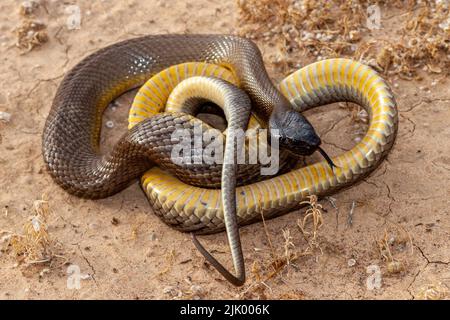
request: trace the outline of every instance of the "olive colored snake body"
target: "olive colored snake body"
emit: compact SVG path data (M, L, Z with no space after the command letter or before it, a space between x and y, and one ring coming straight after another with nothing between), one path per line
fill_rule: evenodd
M259 166L243 165L235 167L239 186L230 201L235 197L236 219L240 225L256 222L263 216L268 218L297 209L308 195L324 196L353 184L374 170L393 146L397 130L397 113L395 101L387 84L376 72L360 63L344 59L325 60L307 66L284 79L277 89L270 80L264 67L259 50L251 41L237 37L213 35L163 35L131 39L100 50L84 59L69 72L59 87L46 123L43 136L43 154L50 173L56 182L69 192L80 197L93 198L107 197L125 188L140 176L142 186L156 214L166 223L179 230L200 233L218 232L225 228L221 191L213 188L221 186L222 165L179 166L170 162L170 135L178 129L191 130L198 121L191 115L181 112L154 114L149 111L162 101L161 94L167 91L189 73L183 63L196 61L223 66L250 97L257 119L262 123L276 124L293 110L302 111L333 102L350 101L360 105L369 113L369 129L363 139L350 150L332 159L337 166L333 171L325 162L320 162L261 181L258 175ZM102 112L111 100L128 90L140 86L152 76L170 66L176 66L159 79L156 95L158 99L137 97L130 113L130 129L115 146L111 153L102 156L98 150ZM280 161L286 170L291 167L292 160L286 152L280 152ZM283 132L289 141L294 127L290 127ZM205 124L200 123L203 132L211 128ZM306 154L315 151L305 146ZM310 134L304 139L314 141ZM206 75L215 76L215 70ZM310 131L306 121L305 132ZM192 71L190 76L200 75ZM237 245L231 240L229 245Z

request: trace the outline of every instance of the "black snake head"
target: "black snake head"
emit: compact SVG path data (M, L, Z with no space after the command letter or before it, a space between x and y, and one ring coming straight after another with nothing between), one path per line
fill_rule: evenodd
M300 156L305 156L310 155L320 148L321 140L310 122L302 115L298 112L293 110L289 110L282 113L273 113L269 121L270 131L273 138L278 138L281 147L288 150L294 154Z

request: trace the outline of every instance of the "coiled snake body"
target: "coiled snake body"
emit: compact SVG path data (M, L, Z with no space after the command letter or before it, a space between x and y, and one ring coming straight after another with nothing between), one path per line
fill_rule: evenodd
M195 119L184 113L162 113L141 121L135 119L139 112L130 113L130 129L115 146L111 153L105 155L99 154L98 147L102 112L111 100L127 90L140 86L153 75L170 66L195 61L217 64L226 67L251 99L257 118L271 128L281 129L281 146L291 146L294 152L307 155L315 151L320 142L311 126L298 112L333 102L350 101L360 104L369 113L369 128L364 138L349 151L332 159L337 166L333 171L324 161L265 180L248 184L258 178L258 168L244 165L237 168L238 184L236 195L236 213L239 224L247 224L260 219L262 215L268 218L294 210L309 194L324 196L354 183L374 170L393 145L397 130L397 113L395 101L387 84L370 68L354 61L343 59L326 60L309 65L284 79L277 90L267 75L258 49L251 41L233 36L205 35L164 35L142 37L121 42L100 50L84 59L67 74L59 87L44 129L43 140L43 154L50 173L57 183L73 195L89 198L103 198L120 191L142 175L141 183L156 214L168 224L180 230L201 233L217 232L225 228L220 189L210 189L221 184L221 165L178 166L166 160L170 153L170 135L178 128L192 129ZM166 87L158 91L166 91L168 85L180 79L180 69L167 74ZM280 156L284 166L289 167L289 157L282 152ZM161 166L151 168L154 162ZM202 124L203 131L209 128Z

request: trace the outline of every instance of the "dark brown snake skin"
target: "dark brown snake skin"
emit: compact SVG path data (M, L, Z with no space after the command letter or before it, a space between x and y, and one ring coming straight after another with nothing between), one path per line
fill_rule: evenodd
M161 114L142 122L124 135L109 154L100 155L98 147L102 113L110 101L126 91L139 86L154 74L172 65L194 61L215 63L230 67L242 82L242 87L258 107L256 111L259 118L266 122L272 112L283 112L289 104L285 97L279 93L270 80L264 67L260 52L253 42L239 37L212 35L156 35L127 40L104 48L85 58L68 73L58 88L43 134L43 155L50 173L57 183L70 193L84 198L101 198L109 196L125 188L155 163L170 171L183 181L198 186L220 187L221 175L221 165L176 166L169 160L171 146L169 136L175 130L181 128L191 129L193 117L183 114ZM237 172L238 184L246 183L260 179L260 165L239 166ZM294 162L287 154L282 152L280 162L285 164L284 169L290 168ZM210 128L205 124L201 124L204 131Z

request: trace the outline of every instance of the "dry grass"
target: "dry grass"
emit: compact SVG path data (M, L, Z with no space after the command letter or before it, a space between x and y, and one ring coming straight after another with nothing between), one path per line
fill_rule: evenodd
M387 269L389 273L398 273L404 270L405 268L404 263L394 258L391 248L392 244L393 244L394 238L390 238L388 234L387 230L385 230L384 236L380 239L377 240L378 250L379 248L380 255L382 258L386 263Z
M382 237L381 237L375 241L381 258L386 264L387 271L391 274L396 274L401 272L405 270L407 266L405 257L402 259L395 256L407 251L407 247L409 246L412 252L413 245L411 236L408 232L397 224L393 224L393 228L386 228Z
M48 232L48 222L50 214L49 203L44 195L43 198L34 202L34 214L29 217L23 227L23 232L20 234L14 233L9 236L9 241L7 247L11 247L13 252L17 258L19 263L21 263L25 266L40 264L44 264L52 266L53 262L58 259L62 259L65 261L60 265L63 265L66 261L63 255L57 253L59 245L56 241L51 238Z
M160 276L166 274L173 266L175 260L176 254L175 250L174 249L170 249L165 255L166 267L157 274Z
M305 240L308 244L308 248L304 252L304 254L311 254L319 250L322 256L323 252L318 241L319 231L323 224L322 205L318 203L318 198L314 195L309 196L309 200L301 202L301 204L306 204L310 206L306 211L305 216L302 221L300 218L297 222L297 224ZM308 231L306 227L309 221L313 222L311 231Z
M431 73L450 73L450 22L448 5L443 1L424 1L402 0L388 1L366 0L316 0L237 0L239 11L239 34L277 47L279 53L269 58L271 62L278 66L285 75L300 67L297 61L316 60L333 57L350 57L367 63L386 75L396 74L407 79L417 79L422 70ZM368 22L372 17L368 7L376 4L380 8L381 18L381 29L389 20L401 18L402 23L394 23L394 38L384 39L381 30L375 30Z
M422 300L443 300L448 298L449 296L450 291L447 285L443 284L442 282L438 282L430 285L425 286L420 289L418 294L416 298Z
M303 205L307 205L308 207L303 218L297 219L298 234L292 233L290 229L286 228L282 230L282 245L278 246L274 246L274 242L265 222L264 216L262 214L262 221L266 237L268 242L271 258L269 263L262 264L258 261L254 261L252 266L251 279L247 288L238 297L248 299L254 298L263 299L271 298L288 299L302 299L304 295L300 292L293 292L284 296L274 297L268 281L276 279L283 281L283 271L289 272L292 268L296 270L299 269L295 263L299 258L307 256L313 256L319 253L323 254L320 244L320 229L323 225L322 207L318 202L317 196L313 195L308 197L308 200L300 203ZM306 247L300 249L296 243L300 239L299 234L306 243Z
M49 39L46 29L47 27L44 23L34 20L25 19L20 26L16 29L17 41L16 45L25 52L29 52L36 47L40 46L48 41Z
M15 30L17 39L16 46L23 50L22 54L23 53L27 53L35 48L40 46L49 41L49 37L47 31L47 25L41 21L37 19L36 14L39 9L41 5L39 1L35 1L31 0L22 2L19 8L19 12L21 17L21 24Z

